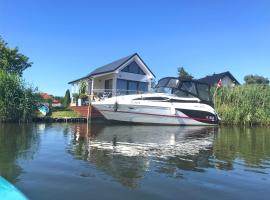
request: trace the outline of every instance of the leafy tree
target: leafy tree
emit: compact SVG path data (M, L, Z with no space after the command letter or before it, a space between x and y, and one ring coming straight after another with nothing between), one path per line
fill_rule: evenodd
M269 79L265 77L257 75L246 75L244 78L246 84L261 84L268 85L269 83Z
M70 105L71 101L70 94L70 90L68 90L70 89L66 90L63 102L64 107L68 107Z
M29 62L29 58L19 52L18 48L9 48L4 40L0 37L0 122L5 121L12 121L16 122L23 121L27 121L31 120L36 109L36 105L40 102L40 98L37 93L37 89L33 89L32 87L27 87L25 83L22 79L22 72L33 64Z
M179 80L192 80L193 78L193 76L187 72L184 68L185 67L179 67L178 70L178 74Z
M9 45L0 37L0 69L4 70L9 73L13 74L17 74L20 76L22 76L23 71L32 65L32 62L29 62L29 58L24 55L20 53L18 47L12 48L10 48L6 45Z

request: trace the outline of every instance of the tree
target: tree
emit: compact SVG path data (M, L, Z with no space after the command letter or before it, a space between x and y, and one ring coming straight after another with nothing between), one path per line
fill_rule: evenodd
M28 87L22 79L22 72L33 64L29 62L29 58L19 52L18 48L9 48L4 40L0 37L0 121L12 121L16 122L21 121L27 121L31 120L36 109L36 105L40 102L40 99L36 88Z
M68 90L70 89L66 90L63 102L64 107L68 107L70 105L71 101L70 94L70 90Z
M32 65L32 62L29 62L29 58L24 55L20 53L18 47L12 48L10 48L6 45L9 45L0 37L0 69L12 74L16 74L20 76L22 76L23 71Z
M244 78L246 84L261 84L268 85L269 83L269 79L265 77L257 75L246 75Z
M185 71L184 67L179 67L178 70L178 74L179 80L192 80L193 78L193 76L186 71Z

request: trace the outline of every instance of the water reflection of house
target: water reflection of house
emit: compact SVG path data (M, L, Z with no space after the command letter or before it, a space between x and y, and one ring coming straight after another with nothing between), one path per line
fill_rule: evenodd
M125 92L129 93L142 92L150 90L151 86L151 81L156 77L153 73L137 53L135 53L110 63L101 67L97 68L87 75L75 80L69 82L72 86L71 92L72 99L71 106L76 106L76 99L74 94L78 94L81 81L85 81L87 89L86 90L88 94L93 94L98 96L102 95L106 92L111 93L110 95L115 95L116 91L119 92Z

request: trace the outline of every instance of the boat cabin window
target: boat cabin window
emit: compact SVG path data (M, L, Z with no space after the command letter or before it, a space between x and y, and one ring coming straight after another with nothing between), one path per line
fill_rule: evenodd
M203 101L207 102L208 104L211 103L210 91L210 87L208 84L199 82L195 80L193 80L179 81L178 78L172 77L165 77L167 78L160 79L155 89L155 92L173 94L179 97L190 98L198 98Z
M210 91L209 86L205 84L197 83L197 89L199 94L198 94L201 99L205 101L209 101L211 100L210 97Z
M196 97L202 100L202 101L211 102L210 93L210 88L208 84L202 83L195 81L184 81L180 82L178 89L174 89L173 94L174 94L180 97Z
M160 79L155 89L155 92L162 93L167 93L172 94L172 90L173 88L177 88L179 81L177 78L167 77L166 78Z
M176 88L177 88L179 81L178 79L170 79L167 84L167 87Z
M174 89L173 94L179 97L190 98L195 98L195 96L190 94L190 93L187 92L182 90L175 90Z
M183 82L180 89L184 91L186 91L193 94L197 95L196 86L194 82Z
M170 98L162 97L144 97L140 98L132 99L134 100L144 100L159 101L168 101L169 99Z
M158 82L157 87L156 85L157 89L159 87L166 87L177 88L177 86L179 82L180 81L176 78L166 77L167 78L160 79Z

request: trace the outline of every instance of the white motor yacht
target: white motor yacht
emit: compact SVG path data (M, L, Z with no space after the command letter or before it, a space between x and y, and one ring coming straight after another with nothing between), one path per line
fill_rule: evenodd
M180 81L174 77L165 77L167 78L160 79L154 91L149 93L142 94L138 94L116 95L109 98L105 98L99 101L92 102L92 106L102 113L107 120L147 124L181 125L218 125L220 119L214 109L210 96L210 85L193 80L187 81Z

